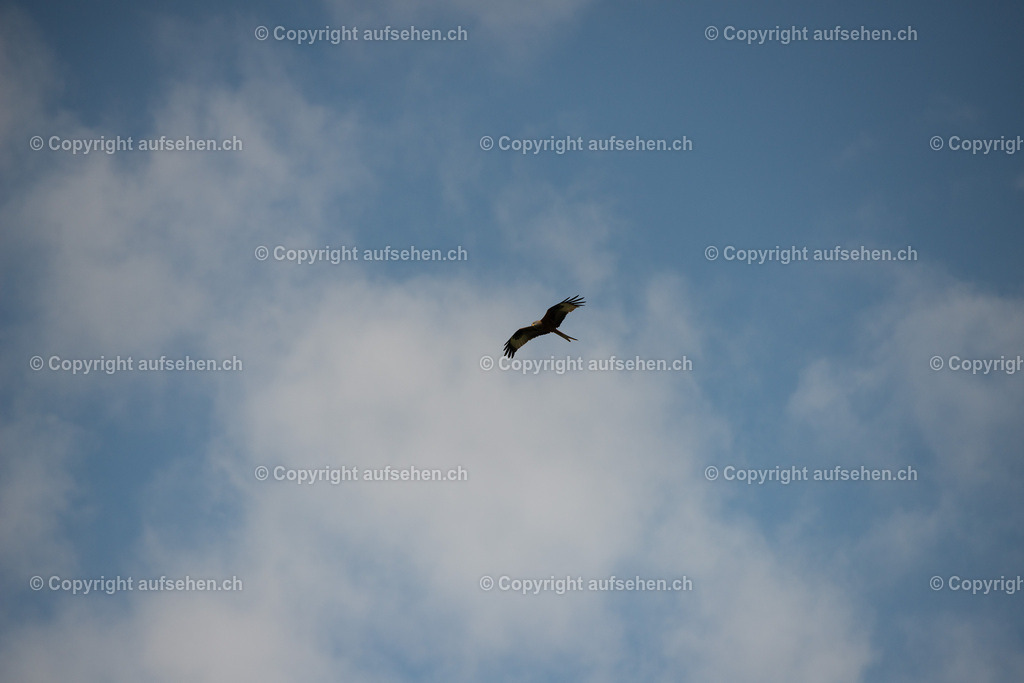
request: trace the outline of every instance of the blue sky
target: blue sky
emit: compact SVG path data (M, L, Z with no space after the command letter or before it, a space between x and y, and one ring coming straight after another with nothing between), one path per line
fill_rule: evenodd
M450 0L426 6L392 2L200 5L158 9L128 4L6 4L0 11L0 369L5 389L0 397L0 680L458 680L1011 681L1024 677L1022 593L999 588L1024 575L1021 529L1023 375L1000 369L1024 355L1024 295L1021 277L1024 152L951 150L968 140L991 147L1022 138L1020 9L915 3L859 7L836 3L641 5L570 0L515 4ZM465 41L298 43L273 34L323 27L465 29ZM916 41L743 43L735 29L829 28L914 29ZM915 260L739 263L736 252L777 248L915 251ZM292 262L289 249L465 249L466 260ZM71 152L60 147L98 138L240 140L240 151ZM609 139L690 141L686 151L518 152L500 147L553 138ZM505 339L557 301L578 293L588 301L561 326L576 342L543 336L501 361ZM115 358L240 360L228 370L72 372L73 362ZM80 595L70 589L101 578L181 579L241 580L241 590L123 590ZM546 578L689 580L690 590L515 590ZM466 481L289 481L339 469L466 470ZM915 481L737 481L736 472L842 471L914 471ZM525 363L569 358L691 361L687 371L531 369Z

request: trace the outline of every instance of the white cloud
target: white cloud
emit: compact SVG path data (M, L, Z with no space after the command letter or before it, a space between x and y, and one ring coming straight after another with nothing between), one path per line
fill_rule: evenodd
M76 431L74 427L53 416L20 415L16 422L0 425L0 523L0 574L10 590L22 591L29 579L47 567L62 571L75 568L73 552L64 534L63 521L75 507L77 487L71 473L77 462L70 454Z
M929 447L928 469L955 490L1002 478L1009 463L1006 447L1019 435L1018 409L1024 399L1024 389L1016 376L998 370L987 375L949 369L950 360L960 365L963 359L1015 360L1024 338L1024 302L980 291L935 274L905 276L888 302L862 314L864 331L855 357L848 359L817 359L809 363L789 404L790 413L826 439L874 461L889 457L898 431L909 429ZM937 356L943 369L936 371L929 365Z
M526 266L518 268L521 278L509 283L516 286L543 273L546 281L562 283L562 287L577 286L580 291L603 291L616 269L616 255L612 246L616 227L607 209L596 200L563 197L549 187L531 182L525 182L506 189L496 201L497 218L507 251Z

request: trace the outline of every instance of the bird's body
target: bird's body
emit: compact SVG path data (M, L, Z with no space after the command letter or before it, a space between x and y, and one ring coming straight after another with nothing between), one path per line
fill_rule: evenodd
M549 308L541 320L536 321L529 326L521 328L515 332L505 345L504 354L510 358L514 357L516 351L531 339L549 333L554 333L570 342L576 339L561 332L557 329L568 313L584 305L585 301L579 296L568 298Z

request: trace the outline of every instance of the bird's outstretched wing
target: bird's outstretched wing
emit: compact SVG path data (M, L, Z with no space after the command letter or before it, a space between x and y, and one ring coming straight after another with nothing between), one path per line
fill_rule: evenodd
M510 358L514 357L516 351L530 340L547 332L533 326L528 326L519 329L514 333L506 343L504 347L504 355Z
M580 295L571 298L567 298L561 302L549 308L545 314L541 321L543 326L550 328L557 328L564 320L567 314L575 309L585 305L585 301Z

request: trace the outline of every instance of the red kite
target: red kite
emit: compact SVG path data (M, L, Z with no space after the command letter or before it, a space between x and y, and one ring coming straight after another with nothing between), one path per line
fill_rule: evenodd
M504 354L510 358L514 357L516 351L530 340L536 337L553 332L568 341L575 341L575 339L561 332L557 329L564 320L567 314L577 308L585 305L583 298L578 295L572 298L567 298L561 302L549 308L542 319L516 331L504 346Z

